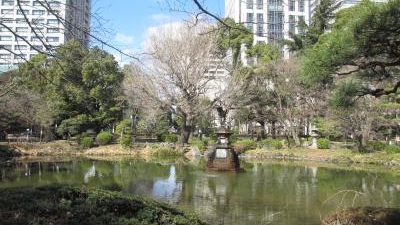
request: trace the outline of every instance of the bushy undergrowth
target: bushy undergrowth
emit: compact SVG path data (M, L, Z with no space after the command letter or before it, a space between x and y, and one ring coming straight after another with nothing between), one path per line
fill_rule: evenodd
M184 155L185 154L181 151L177 149L165 147L157 147L152 149L150 156L154 158L166 158L179 157L183 157Z
M265 147L273 149L282 149L283 147L283 145L281 141L280 140L268 138L268 139L261 140L259 143L259 147L261 148Z
M83 146L81 147L85 149L90 148L94 146L94 141L92 137L83 137L80 142L80 145Z
M387 152L385 153L391 154L400 153L400 146L396 145L387 145L384 150Z
M114 192L88 188L56 187L38 187L40 188L2 189L0 197L0 206L2 213L0 213L0 220L2 225L21 224L43 224L74 225L88 224L105 225L123 225L140 224L144 225L151 224L206 224L199 220L197 216L180 211L165 204L142 198Z
M233 145L235 151L239 154L244 153L245 151L257 148L257 142L251 139L244 139L240 140L237 140Z
M317 140L317 145L318 149L329 149L329 147L330 141L328 139L324 138L320 138L318 139Z
M368 142L368 146L370 146L372 151L383 151L385 149L386 145L384 142L380 141L376 141L378 140L374 141L370 141Z
M169 134L165 134L165 141L167 142L174 143L178 142L179 138L180 137L176 134L171 134L167 133Z
M113 140L113 136L110 132L104 131L100 132L96 137L96 141L100 146L105 145L111 144Z
M190 144L197 147L201 153L203 153L208 149L206 148L214 142L211 138L207 137L204 137L201 139L196 138L190 139Z
M131 135L130 135L124 134L126 135L122 135L119 139L119 143L122 147L127 148L131 148L133 146L134 140L133 140Z

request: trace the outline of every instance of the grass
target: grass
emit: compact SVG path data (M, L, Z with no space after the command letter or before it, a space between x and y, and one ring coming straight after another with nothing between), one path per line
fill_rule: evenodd
M57 224L61 225L66 224L72 225L77 224L97 225L114 224L122 225L135 224L140 224L144 225L149 224L205 224L196 215L183 212L162 203L140 197L125 195L120 193L90 188L64 187L53 186L48 187L27 188L15 189L2 189L0 197L0 220L2 225L21 224Z
M367 164L371 164L389 166L396 167L400 167L400 154L389 154L383 151L376 152L370 153L359 153L355 151L348 149L331 149L327 150L319 149L314 149L296 148L294 149L285 149L268 151L259 149L252 150L245 152L247 153L242 156L247 159L278 159L301 160L306 161L327 162L340 163Z

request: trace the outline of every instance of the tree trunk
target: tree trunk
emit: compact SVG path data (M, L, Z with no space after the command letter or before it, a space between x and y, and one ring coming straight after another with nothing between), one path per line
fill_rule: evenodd
M180 139L182 147L183 146L186 144L188 144L188 142L192 129L191 123L188 120L187 116L183 115L185 116L182 116L182 120L181 135Z
M276 139L277 137L276 125L276 121L275 120L271 122L271 134L273 139Z
M289 129L290 134L293 139L295 146L298 147L301 145L300 140L298 133L297 127L293 126L293 124L290 124Z
M260 138L261 140L266 138L265 126L265 122L263 121L257 121L259 122L261 127L259 128L261 128L260 133Z

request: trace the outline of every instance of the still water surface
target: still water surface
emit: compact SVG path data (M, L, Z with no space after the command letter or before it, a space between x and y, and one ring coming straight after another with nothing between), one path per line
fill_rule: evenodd
M120 191L124 193L136 194L153 198L172 204L180 208L194 211L202 218L211 224L222 224L237 225L241 224L308 225L315 225L320 224L320 215L338 208L353 206L375 206L400 207L400 174L357 171L310 166L297 166L274 163L242 163L246 171L238 173L211 173L203 171L200 167L187 164L150 163L136 160L125 160L113 162L82 159L74 159L69 161L51 162L21 162L10 164L0 164L1 173L0 187L38 186L56 184L82 185Z

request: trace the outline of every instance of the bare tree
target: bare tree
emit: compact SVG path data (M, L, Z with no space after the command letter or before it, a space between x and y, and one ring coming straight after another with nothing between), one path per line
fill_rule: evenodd
M199 35L208 29L206 25L192 27L187 24L176 24L158 28L155 32L150 34L148 47L149 57L146 61L150 66L146 68L139 68L137 65L133 67L133 75L136 81L134 87L138 96L151 105L156 105L161 108L169 110L181 118L181 140L182 144L187 143L190 135L194 126L195 119L209 106L204 105L202 99L204 99L209 83L213 78L205 75L209 68L209 61L212 53L215 47L214 38L210 35Z

